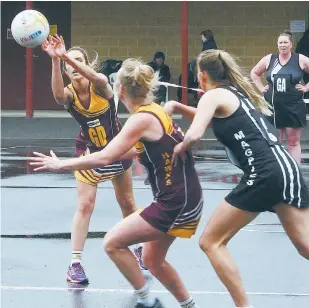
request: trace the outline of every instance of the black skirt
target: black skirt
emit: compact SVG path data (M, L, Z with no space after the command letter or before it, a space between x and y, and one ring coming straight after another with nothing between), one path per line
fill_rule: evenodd
M306 127L306 105L304 100L300 100L296 102L290 102L278 103L274 102L274 106L273 115L268 117L268 120L277 128L301 128Z

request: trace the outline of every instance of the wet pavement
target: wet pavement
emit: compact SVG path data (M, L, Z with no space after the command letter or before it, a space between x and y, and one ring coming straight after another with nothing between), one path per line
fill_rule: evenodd
M1 160L1 235L1 303L3 308L56 308L60 307L73 308L134 308L135 299L131 287L121 275L102 249L102 238L107 230L121 219L121 214L116 202L111 182L102 183L99 187L96 205L91 221L89 237L86 243L83 261L90 279L90 285L81 289L66 283L65 276L71 255L70 238L71 221L77 201L74 176L70 173L33 173L27 160L33 150L47 152L52 148L61 157L72 157L74 153L74 139L59 139L56 132L53 139L29 135L27 139L15 132L15 137L4 136L2 140ZM307 261L299 256L287 237L274 214L264 213L240 232L228 246L238 263L246 289L255 308L309 308L309 266ZM198 249L198 240L209 217L219 203L238 182L241 176L241 171L227 162L223 152L214 145L205 152L195 152L198 157L196 166L202 183L205 205L203 216L196 235L190 240L177 239L168 255L168 260L176 267L200 308L214 307L224 308L233 307L232 301L216 275L205 255ZM151 188L143 183L146 176L142 166L136 160L133 166L134 188L135 199L139 207L147 206L152 200ZM154 279L151 287L162 300L166 308L178 308L177 301ZM302 164L302 171L309 186L309 164Z

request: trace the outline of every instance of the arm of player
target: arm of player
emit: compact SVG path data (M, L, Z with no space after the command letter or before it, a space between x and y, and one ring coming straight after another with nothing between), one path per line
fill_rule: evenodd
M183 161L185 159L184 154L193 144L201 139L203 135L210 123L219 105L218 99L217 98L218 96L215 90L211 90L213 91L206 92L201 98L198 105L197 111L192 123L184 137L184 141L175 146L172 161L173 165L177 163L177 158L179 155Z
M197 109L193 107L189 106L187 106L176 101L170 101L166 103L164 107L165 111L171 116L176 111L177 111L182 115L192 121L196 113Z
M87 79L94 84L95 88L96 88L108 99L113 96L113 91L111 85L110 85L107 77L103 73L98 73L93 69L89 66L69 56L66 50L64 41L62 36L57 35L52 38L53 42L56 46L56 52L59 57L64 61L70 65L78 72Z
M52 58L52 78L51 83L53 95L56 101L59 105L66 105L71 101L73 100L73 95L68 89L64 87L64 84L62 76L61 69L60 59L58 58Z
M42 50L48 54L52 59L52 75L51 84L53 95L57 103L61 105L65 105L69 103L69 101L73 99L73 95L72 94L69 90L64 87L64 84L61 71L61 65L60 60L57 55L55 51L55 45L53 44L53 40L52 36L49 36L48 40L45 40L42 45Z
M268 86L264 86L261 80L260 76L264 73L265 73L269 64L271 57L271 55L267 55L261 59L251 71L250 76L252 80L261 93L267 92Z
M119 159L120 160L127 160L132 159L138 155L138 153L135 147L132 148L126 153L122 155Z
M60 160L51 150L51 157L37 152L33 153L38 157L32 157L28 160L32 161L30 164L35 167L34 171L47 170L55 171L70 170L82 170L89 169L110 164L114 161L118 160L125 154L134 152L129 152L143 136L144 132L151 123L151 118L146 114L135 114L128 119L123 128L117 136L102 150L82 157L63 160ZM136 123L140 123L137 126Z
M201 139L205 131L212 119L218 106L218 102L216 90L206 92L199 101L198 108L196 109L196 113L192 123L184 137L183 146L186 151L194 143Z
M300 66L302 69L304 71L309 74L309 58L301 54L299 56ZM296 85L296 88L301 91L304 92L308 92L309 90L309 82L305 85L304 86L300 84Z
M108 99L112 97L113 95L113 91L111 86L109 83L107 76L101 73L98 73L89 66L84 63L81 62L72 58L67 54L66 53L63 57L62 55L62 60L71 65L74 69L91 82L92 82L96 89L97 89L104 94L104 96Z

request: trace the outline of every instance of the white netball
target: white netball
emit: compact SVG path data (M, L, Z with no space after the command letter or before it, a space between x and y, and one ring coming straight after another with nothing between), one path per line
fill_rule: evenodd
M29 48L33 48L42 44L44 40L48 37L49 33L49 24L45 16L41 13L35 10L24 10L15 16L13 20L11 25L11 29L12 35L17 43L22 46Z

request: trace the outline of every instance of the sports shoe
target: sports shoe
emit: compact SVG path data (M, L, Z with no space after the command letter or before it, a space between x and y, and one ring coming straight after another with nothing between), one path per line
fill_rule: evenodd
M145 305L141 303L137 303L135 307L136 308L164 308L163 304L160 302L158 298L157 297L154 305L150 307L151 306L145 306Z
M142 258L142 250L143 250L142 246L138 246L140 247L134 248L134 254L141 270L145 270L148 271L148 270L143 263Z
M88 278L85 273L85 271L82 265L78 262L71 263L73 264L69 266L67 274L67 281L74 283L88 284L89 282Z

